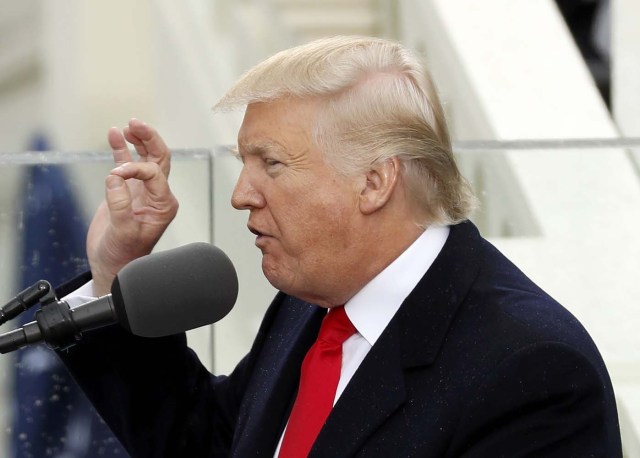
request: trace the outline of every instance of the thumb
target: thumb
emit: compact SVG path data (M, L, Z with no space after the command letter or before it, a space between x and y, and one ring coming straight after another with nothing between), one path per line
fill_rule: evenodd
M110 175L105 179L106 189L106 199L112 221L117 225L118 222L126 222L130 217L132 209L132 198L128 186L126 186L125 181L122 177L115 175Z

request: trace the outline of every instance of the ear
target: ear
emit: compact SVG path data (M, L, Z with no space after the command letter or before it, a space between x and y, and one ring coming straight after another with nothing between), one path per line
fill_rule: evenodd
M376 164L366 173L366 182L365 187L361 191L359 203L360 211L364 214L370 214L375 212L385 206L390 200L397 185L400 180L400 170L401 164L396 156Z

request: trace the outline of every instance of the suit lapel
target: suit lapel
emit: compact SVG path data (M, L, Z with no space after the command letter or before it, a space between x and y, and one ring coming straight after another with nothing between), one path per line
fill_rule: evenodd
M407 399L405 388L405 369L431 365L435 361L458 308L469 290L479 270L478 255L480 235L470 222L452 226L447 242L429 270L406 299L390 323L364 360L333 409L311 452L309 457L331 457L354 456L367 440Z
M239 457L253 456L258 457L272 457L276 446L287 420L297 388L302 361L311 344L315 341L321 321L327 310L286 296L277 306L273 323L266 332L256 364L252 371L254 375L248 385L239 417L232 456Z

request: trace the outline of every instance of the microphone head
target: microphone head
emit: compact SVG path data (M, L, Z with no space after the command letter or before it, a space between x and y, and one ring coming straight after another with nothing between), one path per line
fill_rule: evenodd
M197 242L173 249L152 254L136 259L125 266L117 275L112 285L111 292L118 320L123 327L135 335L146 337L160 337L179 333L216 322L226 316L235 303L238 291L238 280L233 264L223 251L213 245L202 242Z

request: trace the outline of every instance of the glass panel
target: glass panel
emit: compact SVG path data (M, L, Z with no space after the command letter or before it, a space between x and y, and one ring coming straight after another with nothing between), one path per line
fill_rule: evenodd
M455 143L454 147L463 173L472 183L481 205L472 217L482 233L536 282L574 314L590 332L606 361L618 395L622 428L628 444L640 433L635 425L640 425L640 360L635 349L640 348L640 315L636 310L640 296L640 238L637 231L640 226L640 139L616 139L612 140L552 140L495 142L479 141ZM238 162L221 150L215 159L214 188L214 242L226 251L236 265L240 279L240 296L236 306L229 316L216 325L215 342L215 359L217 372L227 373L248 350L263 314L274 291L264 280L260 270L260 256L246 227L246 212L237 212L229 206L231 190L240 169Z
M103 196L103 180L113 166L110 153L44 153L0 154L0 305L4 305L25 287L43 278L55 285L85 270L87 266L84 250L87 225ZM0 456L15 457L38 456L126 456L98 418L89 412L88 405L51 352L42 345L33 345L25 349L0 356ZM178 151L174 155L171 177L173 191L182 204L179 214L158 245L159 250L196 241L211 241L211 156L209 150L197 151ZM204 362L211 368L211 331L208 327L189 334L190 343L197 348ZM34 320L31 309L18 318L0 327L2 333L15 329L23 322Z
M544 289L571 311L587 327L607 362L619 398L622 427L637 434L632 425L640 425L640 360L635 349L640 348L640 315L635 311L640 297L640 238L637 234L640 223L640 140L556 140L552 141L474 142L456 143L455 149L462 171L472 183L481 203L472 218L483 234ZM264 312L275 291L261 274L260 255L246 226L247 212L232 210L229 201L241 164L222 147L213 151L176 151L170 183L181 204L178 217L157 248L164 249L199 240L211 241L227 252L237 268L240 284L239 300L229 316L216 325L215 337L209 327L189 334L190 341L206 364L221 373L228 372L249 348ZM25 258L21 243L29 229L38 229L48 241L61 234L50 225L70 221L76 230L88 222L103 194L103 179L111 167L110 154L29 153L0 155L0 302L4 304L21 289L20 278L31 267L47 267L50 255L46 250L33 251ZM0 355L0 442L0 456L12 456L6 447L12 434L19 440L32 441L30 434L12 429L10 418L15 393L13 382L16 369L12 355ZM55 170L65 174L78 209L74 211L68 198L52 215L47 192L36 199L26 199L27 193L35 193L46 177L55 175ZM35 421L47 405L58 403L67 386L56 379L47 394L31 401L31 410L23 415ZM66 254L62 259L65 269L82 269L81 255L65 241L54 246ZM45 279L56 279L63 270L51 269L40 274ZM32 165L46 163L35 179ZM33 222L34 208L46 212ZM1 332L7 332L18 324L3 324ZM115 448L110 441L100 445ZM57 447L62 437L55 437ZM45 436L57 433L43 431Z

